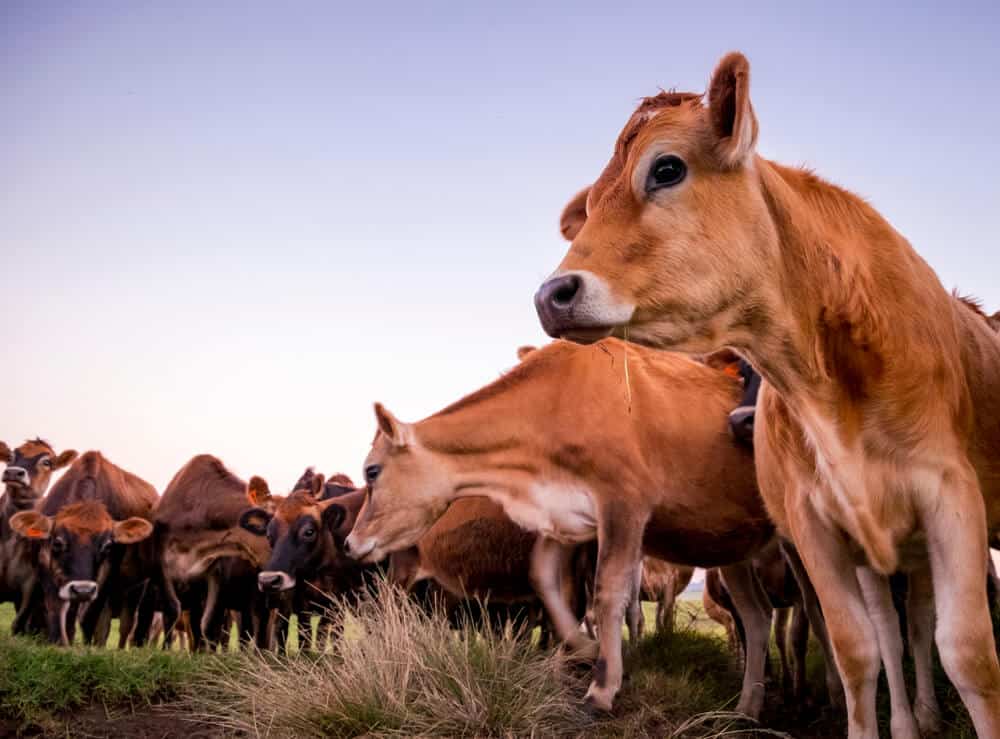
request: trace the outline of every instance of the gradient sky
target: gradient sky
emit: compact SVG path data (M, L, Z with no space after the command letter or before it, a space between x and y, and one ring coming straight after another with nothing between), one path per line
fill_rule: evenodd
M380 399L402 418L414 421L498 376L513 363L517 345L544 341L532 305L532 293L565 253L556 222L564 201L598 174L637 99L660 88L703 89L717 57L739 48L751 59L762 154L789 163L801 163L869 198L938 270L946 287L958 286L1000 309L996 270L1000 241L1000 85L995 56L1000 42L998 3L874 9L870 3L774 4L750 3L502 3L162 2L5 2L0 3L0 275L0 308L7 322L0 374L0 439L15 443L39 433L61 448L96 449L160 487L195 452L217 453L240 475L262 474L282 493L308 464L358 477L375 426L370 403Z

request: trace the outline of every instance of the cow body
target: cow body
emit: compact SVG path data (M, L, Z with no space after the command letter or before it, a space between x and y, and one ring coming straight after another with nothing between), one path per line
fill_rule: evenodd
M123 622L129 623L145 592L151 563L139 544L152 533L151 518L157 499L156 491L150 484L117 466L94 450L79 457L43 500L37 510L22 512L12 519L12 525L23 538L35 545L35 559L50 641L67 644L73 640L77 613L82 616L85 642L104 644L111 617L127 609Z
M183 609L190 611L194 645L197 649L219 642L226 609L236 609L240 615L241 634L244 640L252 639L261 620L263 607L257 594L256 579L258 569L267 559L270 553L266 540L249 534L239 526L240 515L251 502L248 485L231 473L219 459L210 455L198 455L178 471L165 490L155 515L155 540L161 568L159 575L164 594L164 627L168 638Z
M4 491L0 498L0 603L9 601L14 603L16 613L12 628L13 634L21 633L28 627L29 603L35 588L35 545L17 536L10 524L11 519L19 512L33 509L46 493L53 472L71 463L78 454L71 449L58 455L49 443L40 439L30 440L12 450L4 442L0 442L0 460L6 464L3 476Z
M600 708L609 708L621 680L620 628L628 592L636 586L643 551L679 564L730 567L731 587L756 615L753 651L740 707L758 713L763 698L756 672L762 669L768 623L760 627L763 600L747 562L774 532L756 490L752 453L731 441L726 416L739 400L741 384L729 375L679 356L645 350L611 339L586 347L559 341L532 353L500 380L418 424L403 424L377 406L380 431L365 467L372 494L346 544L352 555L371 560L415 544L454 499L484 495L496 501L516 524L538 534L532 572L559 636L581 651L599 658L588 699ZM577 544L596 539L599 547L594 608L601 638L599 649L580 634L563 592L561 576Z

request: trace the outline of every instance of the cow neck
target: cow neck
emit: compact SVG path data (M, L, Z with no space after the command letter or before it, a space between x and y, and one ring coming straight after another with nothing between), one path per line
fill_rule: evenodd
M793 408L805 404L828 407L866 399L870 384L890 369L897 373L915 371L925 376L926 368L913 363L937 362L936 371L951 374L957 372L958 336L952 316L951 299L934 273L899 233L866 202L806 172L791 169L759 158L755 162L775 234L772 245L776 289L766 296L768 321L751 335L744 336L734 344Z
M448 409L417 424L415 428L418 443L440 458L444 458L453 477L455 497L495 497L515 494L541 473L544 462L543 432L544 420L540 417L547 405L544 398L544 385L534 373L523 373L517 378L501 378L501 388L491 386Z

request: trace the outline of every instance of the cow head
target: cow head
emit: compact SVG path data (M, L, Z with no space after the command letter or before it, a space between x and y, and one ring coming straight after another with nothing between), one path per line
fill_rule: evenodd
M2 476L8 496L17 508L31 508L43 496L49 485L52 473L70 464L77 456L76 450L69 450L57 454L49 443L40 439L27 441L12 451L4 442L0 441L0 462L7 464Z
M586 196L585 216L581 214L577 195L564 216L563 230L573 241L557 271L538 289L534 301L543 327L550 335L588 342L615 333L649 346L704 354L722 346L745 344L771 315L774 266L778 253L776 232L761 185L755 150L758 127L749 95L749 62L736 52L725 57L714 72L707 95L665 92L644 100L620 133L613 157Z
M279 593L294 588L300 579L312 575L320 565L336 552L335 533L343 518L343 508L333 505L333 500L321 501L317 499L324 487L323 475L312 475L308 489L297 489L283 498L279 498L272 512L260 507L249 508L241 514L240 525L253 534L267 537L271 547L271 557L257 577L259 589L266 593Z
M454 499L454 482L444 460L423 446L416 437L412 426L398 420L380 404L375 404L375 414L379 430L365 463L364 471L368 494L354 527L344 544L345 551L352 557L368 562L378 561L392 552L414 545L444 512Z
M11 518L11 527L20 537L41 543L38 555L39 574L44 588L57 594L63 602L93 600L109 573L112 548L116 545L128 545L144 540L152 534L153 526L149 521L136 517L114 522L103 503L92 502L70 504L51 517L34 510L20 512Z

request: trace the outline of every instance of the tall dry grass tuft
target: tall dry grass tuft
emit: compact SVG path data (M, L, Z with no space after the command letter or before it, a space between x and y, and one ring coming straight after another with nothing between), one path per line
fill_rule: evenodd
M350 737L362 735L395 736L487 736L580 734L591 722L580 701L585 686L562 654L533 648L526 634L481 632L470 627L452 630L442 613L429 613L383 580L374 596L346 613L346 633L339 636L330 652L317 656L248 655L199 683L185 699L196 719L218 723L253 736Z

